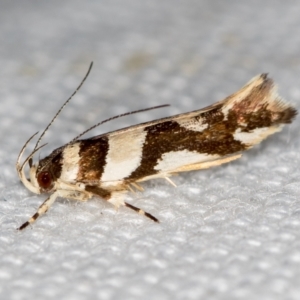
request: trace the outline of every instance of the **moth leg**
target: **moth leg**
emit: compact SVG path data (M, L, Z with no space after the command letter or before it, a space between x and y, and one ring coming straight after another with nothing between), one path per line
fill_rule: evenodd
M147 217L156 222L158 222L160 221L149 213L144 211L143 210L128 203L124 201L125 193L126 195L127 190L119 190L117 191L112 192L105 198L109 203L113 204L116 209L117 209L121 206L125 206L139 213L139 214L147 216Z
M127 185L128 190L134 194L136 194L136 191L129 185Z
M159 224L159 220L155 217L149 213L144 211L141 209L130 204L126 202L124 202L125 206L133 210L142 215L144 215L149 218L155 222L158 222Z
M109 189L105 189L98 186L86 186L86 191L90 191L93 195L101 197L101 198L106 200L113 205L117 209L121 206L125 206L139 213L139 214L147 216L147 217L156 222L160 221L149 213L146 212L141 209L134 206L124 201L125 195L127 192L129 190L123 187L119 187L119 190L109 191Z
M28 226L29 225L35 222L36 219L48 211L48 210L55 201L58 196L58 192L54 192L51 196L46 199L39 207L36 213L26 222L19 227L18 230L22 230Z
M135 182L131 182L130 184L136 188L138 190L142 192L144 191L144 188L142 186Z
M169 177L165 177L165 180L169 183L175 187L177 187L177 186Z
M84 190L88 192L92 195L100 197L100 198L105 200L113 205L117 210L120 206L124 206L124 197L128 190L126 186L118 187L114 187L115 190L112 191L108 189L100 187L101 186L89 186L87 185Z

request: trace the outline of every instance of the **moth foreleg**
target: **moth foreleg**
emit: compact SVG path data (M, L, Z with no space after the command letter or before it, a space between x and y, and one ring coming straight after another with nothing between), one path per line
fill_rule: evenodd
M142 215L144 215L149 218L155 222L159 222L159 220L155 217L149 213L144 211L144 210L141 209L130 204L126 202L124 202L125 206L133 210Z
M35 222L36 219L48 211L48 210L55 201L58 196L57 190L41 204L38 209L36 213L26 222L19 227L18 230L22 230L28 226L29 225Z

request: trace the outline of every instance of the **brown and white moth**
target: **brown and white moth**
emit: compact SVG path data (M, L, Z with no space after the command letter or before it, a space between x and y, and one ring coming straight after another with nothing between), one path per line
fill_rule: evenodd
M39 138L34 149L28 157L21 163L22 156L28 144L36 134L31 137L24 145L17 159L16 168L22 183L31 191L36 194L49 193L50 195L40 206L35 214L18 229L22 230L48 210L57 197L61 197L84 201L96 196L108 201L116 207L123 205L145 215L154 221L158 221L154 216L124 201L126 192L135 189L142 189L138 183L156 178L163 178L172 183L169 177L180 172L203 169L229 162L241 157L241 152L254 146L270 135L281 130L284 124L291 123L297 113L296 109L281 99L278 95L272 80L265 74L257 75L241 89L224 100L202 109L132 126L86 139L79 139L86 131L67 144L55 150L48 156L33 165L32 157L42 146L38 147L40 140L59 113L81 86L88 75L92 65L79 86L70 98L66 101ZM28 162L30 179L26 177L24 169Z

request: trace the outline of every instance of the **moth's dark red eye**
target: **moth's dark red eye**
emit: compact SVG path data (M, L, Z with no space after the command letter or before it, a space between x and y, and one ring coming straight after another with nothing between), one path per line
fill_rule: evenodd
M52 182L52 178L50 174L51 173L44 171L46 172L42 172L38 174L37 179L39 186L43 188L43 189L47 189L51 186Z

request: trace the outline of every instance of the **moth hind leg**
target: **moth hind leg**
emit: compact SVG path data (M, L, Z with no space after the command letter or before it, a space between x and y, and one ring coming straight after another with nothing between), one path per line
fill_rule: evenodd
M144 211L144 210L141 209L126 202L124 202L125 206L133 210L142 215L144 215L152 220L152 221L160 223L159 222L159 220L155 217L149 213Z
M149 218L153 221L155 222L159 222L159 220L149 213L124 201L125 196L128 191L129 190L130 190L129 186L121 186L121 185L118 187L114 187L114 190L105 189L101 187L97 186L86 186L86 191L90 192L94 195L98 196L110 203L117 209L121 206L125 206L133 210L142 215L144 215Z

